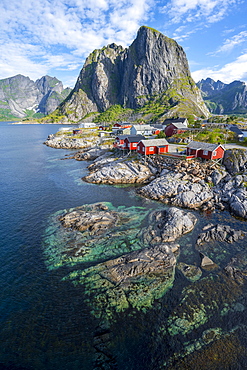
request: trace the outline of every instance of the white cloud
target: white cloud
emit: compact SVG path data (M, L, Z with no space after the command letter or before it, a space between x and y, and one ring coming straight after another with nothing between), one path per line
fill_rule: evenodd
M202 79L209 77L215 80L219 80L225 83L230 83L235 80L239 80L242 81L247 82L247 53L245 53L237 58L236 60L232 62L227 64L221 68L217 69L217 67L213 68L215 69L207 68L203 69L192 72L192 76L195 81L197 82Z
M0 16L1 27L0 32L0 42L3 46L4 54L0 53L0 78L2 78L19 73L31 76L38 74L48 73L49 68L60 68L76 69L80 60L82 66L83 62L90 52L112 42L126 46L133 40L138 29L148 17L151 7L155 0L11 0L2 0ZM7 53L4 49L8 49L15 45L15 54L11 52Z
M230 52L233 48L247 41L247 31L243 31L238 34L226 40L222 46L215 52L217 53L226 52Z
M171 0L167 5L162 8L163 12L168 14L170 18L173 23L186 22L194 22L200 20L205 20L210 23L213 23L221 20L227 12L231 6L238 3L240 0Z

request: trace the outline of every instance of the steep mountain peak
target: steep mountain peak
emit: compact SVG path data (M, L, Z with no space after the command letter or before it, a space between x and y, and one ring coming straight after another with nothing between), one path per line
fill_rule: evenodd
M209 113L204 104L199 91L191 77L186 56L181 46L158 31L143 25L138 31L136 38L130 46L126 49L113 43L103 48L94 50L87 58L79 76L72 94L60 108L60 112L72 120L79 119L92 112L102 112L116 104L133 109L141 108L151 100L159 99L159 104L164 105L164 114L178 115L181 105L187 114L206 115ZM173 109L168 113L169 108Z

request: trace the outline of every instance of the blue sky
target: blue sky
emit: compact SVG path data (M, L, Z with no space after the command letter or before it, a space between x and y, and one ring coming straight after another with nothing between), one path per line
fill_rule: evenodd
M155 28L167 36L176 40L186 52L192 75L195 81L208 77L227 83L238 80L247 82L247 1L241 0L88 0L1 0L0 11L0 79L20 74L27 76L35 80L47 74L56 77L62 81L65 86L73 87L85 60L90 52L113 42L126 48L133 41L140 26L145 25Z

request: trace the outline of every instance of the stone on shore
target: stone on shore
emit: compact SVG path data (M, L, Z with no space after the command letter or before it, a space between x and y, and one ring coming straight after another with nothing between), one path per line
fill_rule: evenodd
M210 201L213 197L213 192L205 182L201 181L197 183L193 183L190 181L184 179L184 175L180 173L166 170L162 172L161 176L155 179L150 183L140 189L138 189L138 193L146 197L164 202L176 206L186 208L199 209L203 205Z
M90 183L105 184L120 184L143 183L149 180L153 176L152 172L148 166L134 161L127 161L124 159L117 159L109 161L109 158L107 162L103 167L102 163L98 166L94 166L93 171L82 179ZM92 167L88 169L92 170Z
M50 134L44 144L46 145L53 148L60 149L75 149L88 148L97 143L98 138L92 137L91 136L89 141L89 139L87 140L83 138L74 138L66 135L62 135L56 136L52 134Z

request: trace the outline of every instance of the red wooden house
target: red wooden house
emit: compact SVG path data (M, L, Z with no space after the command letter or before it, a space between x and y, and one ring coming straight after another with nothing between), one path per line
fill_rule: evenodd
M115 142L113 144L114 147L117 148L123 148L124 144L125 137L126 138L130 135L119 135L115 137Z
M224 148L221 144L213 144L193 141L188 144L186 151L186 154L189 156L193 155L197 158L201 158L209 160L223 159L225 149Z
M142 135L130 135L132 136L127 136L124 140L124 149L126 149L130 151L136 150L137 149L137 145L139 142L140 141L145 139L146 138Z
M138 143L137 147L137 151L138 153L143 155L158 154L167 153L168 151L168 145L169 145L166 139L151 139L149 140L142 140Z
M169 137L174 136L172 135L179 134L184 132L189 129L182 123L178 122L179 123L172 123L166 126L165 130L164 131L166 136Z

